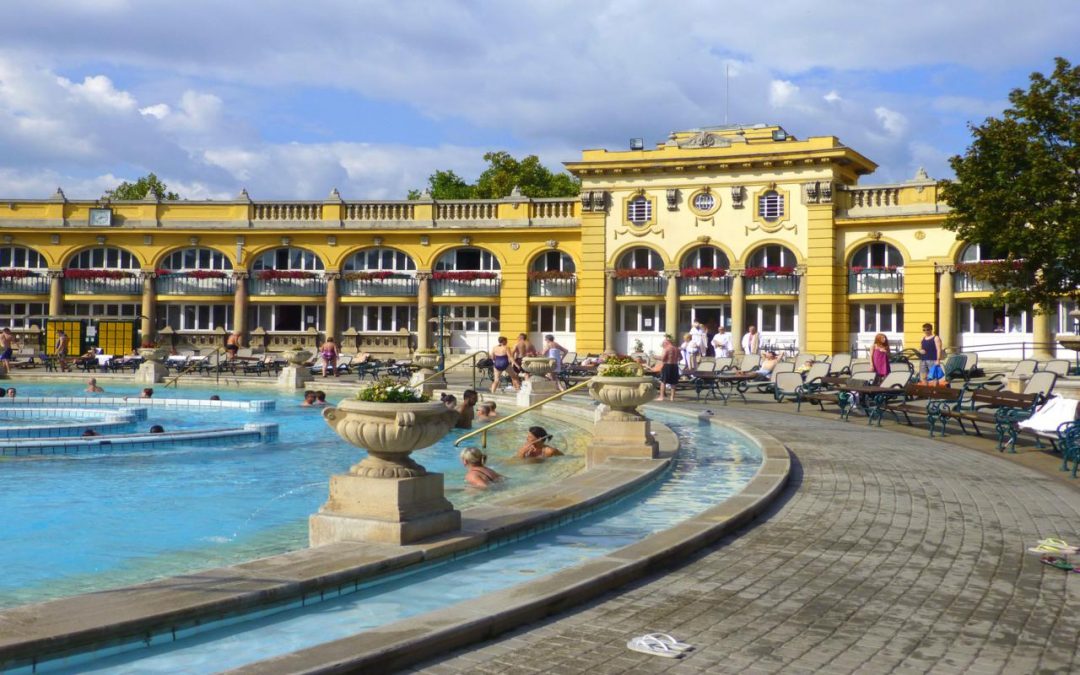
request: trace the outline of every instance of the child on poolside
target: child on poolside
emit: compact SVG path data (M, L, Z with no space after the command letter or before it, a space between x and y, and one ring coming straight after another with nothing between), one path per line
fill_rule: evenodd
M486 489L490 484L506 478L486 466L487 457L479 448L469 447L462 450L460 458L466 469L465 482L471 486Z
M543 427L533 426L528 430L525 444L517 451L516 456L521 459L528 459L536 461L542 461L548 458L556 456L560 456L564 454L556 448L546 443L552 438Z

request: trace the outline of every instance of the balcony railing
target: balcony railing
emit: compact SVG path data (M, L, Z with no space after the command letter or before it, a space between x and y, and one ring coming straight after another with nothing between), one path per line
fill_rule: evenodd
M616 278L616 295L627 296L661 296L665 295L667 287L667 278L658 276L656 277L644 277Z
M160 276L155 279L155 290L160 295L203 295L207 296L224 295L233 295L236 287L236 280L230 276L219 278L197 278L187 276L181 273L164 276Z
M530 296L548 297L572 297L576 295L576 278L566 278L564 279L534 279L529 281L529 292Z
M849 272L849 283L848 290L849 294L903 293L903 272L899 270L892 271L884 270L863 270L862 272Z
M327 287L327 280L323 277L302 278L298 279L292 278L282 278L260 279L256 277L248 280L250 295L267 296L325 296Z
M406 278L366 279L339 279L339 293L344 296L418 296L419 283L415 276Z
M432 293L436 296L498 296L500 292L500 279L457 280L449 279L432 279Z
M746 295L797 295L799 288L799 277L795 275L771 275L767 274L762 276L745 278Z
M682 295L730 295L731 289L731 278L726 276L717 278L706 277L688 278L679 278L679 293Z
M0 294L10 294L31 295L48 294L50 289L50 279L45 276L29 276L21 278L0 278Z
M965 272L957 272L954 276L954 290L957 292L972 292L993 291L994 288L990 281L981 279L974 278Z
M116 279L94 278L64 278L64 290L66 294L85 295L105 294L128 295L141 295L143 290L143 280L137 277Z

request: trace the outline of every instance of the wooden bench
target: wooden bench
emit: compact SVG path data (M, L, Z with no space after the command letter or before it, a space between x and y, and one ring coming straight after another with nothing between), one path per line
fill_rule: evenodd
M929 435L933 439L936 426L940 423L941 427L941 435L945 436L945 420L943 416L943 411L956 408L961 405L965 391L961 388L941 387L915 383L910 383L904 387L904 399L887 403L885 409L892 412L896 415L903 415L908 425L913 426L910 414L925 415L929 429Z
M997 433L999 450L1003 450L1007 438L1009 439L1010 451L1014 452L1015 441L1018 432L1016 424L1031 415L1046 399L1040 394L1025 394L1006 391L995 391L980 389L973 392L970 399L971 409L963 410L959 407L941 410L943 434L946 421L955 418L964 434L968 433L963 422L970 422L977 435L982 435L979 423L988 425L993 424Z

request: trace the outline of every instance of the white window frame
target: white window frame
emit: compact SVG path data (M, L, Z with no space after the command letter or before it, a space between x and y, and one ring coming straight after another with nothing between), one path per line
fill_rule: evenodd
M418 308L412 305L390 304L351 304L343 307L344 313L345 328L352 328L361 333L376 333L399 332L403 327L411 333L416 332L416 327ZM406 315L403 323L401 314L403 311Z
M42 319L33 317L49 316L48 303L17 301L4 300L0 302L0 326L14 328L27 328L33 325L41 325Z
M84 250L75 255L68 263L67 268L74 269L104 269L137 270L141 268L138 259L133 253L121 248L109 246L99 246Z
M289 246L275 248L260 254L252 264L252 271L271 270L290 270L320 272L325 271L325 266L320 257L312 251L302 248ZM287 251L285 266L278 266L277 255L283 250Z
M343 267L343 271L389 271L415 274L417 267L413 258L403 251L387 247L375 247L358 251L350 256Z
M784 208L784 196L775 190L769 190L758 196L758 215L764 220L772 222L782 219L785 213Z
M161 261L160 268L175 271L208 270L231 271L233 267L232 263L226 255L220 251L206 247L188 247L169 254ZM188 259L194 256L194 262Z
M636 225L643 225L649 222L652 218L652 200L643 195L639 195L628 200L626 204L627 214L627 220Z
M495 254L483 248L473 246L456 248L446 252L439 256L434 269L436 271L474 271L501 272L501 264ZM480 251L480 260L479 267L475 268L458 267L458 253L462 251Z
M169 325L172 329L190 332L211 332L220 327L227 331L232 331L234 321L233 316L234 306L230 303L162 303L158 305L157 318L159 324ZM224 320L220 324L215 321L215 314L224 311Z

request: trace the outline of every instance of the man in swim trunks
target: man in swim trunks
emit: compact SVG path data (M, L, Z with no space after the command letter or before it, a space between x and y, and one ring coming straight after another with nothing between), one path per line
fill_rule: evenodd
M478 395L476 391L470 389L463 392L463 401L458 409L459 417L455 427L463 429L470 429L475 416L475 409L478 399Z
M57 333L54 351L57 362L62 372L66 372L70 370L67 360L69 345L69 339L65 331L59 330Z
M227 338L225 346L225 350L227 355L227 360L235 360L240 347L241 335L238 331L233 331Z
M4 327L0 333L0 363L2 363L3 370L5 374L10 374L10 364L13 357L13 350L17 343L14 335L9 328Z

